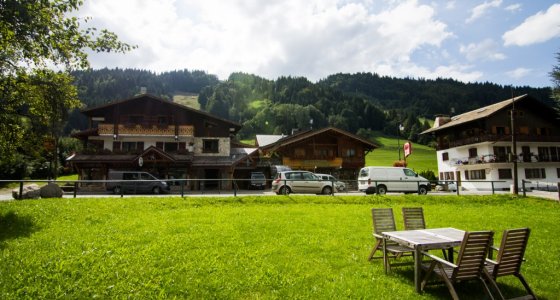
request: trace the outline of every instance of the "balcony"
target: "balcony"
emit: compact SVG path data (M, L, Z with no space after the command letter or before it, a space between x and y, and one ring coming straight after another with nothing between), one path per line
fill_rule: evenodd
M503 135L485 134L487 135L482 135L470 137L459 139L451 139L453 140L439 142L437 145L436 150L443 150L451 148L485 142L511 141L511 135ZM560 136L554 136L532 135L525 135L517 134L516 137L517 142L560 142Z
M475 157L470 157L454 158L445 162L451 166L458 166L462 165L466 166L471 165L481 165L499 163L510 163L507 155L502 155L489 154ZM556 162L560 162L560 156L542 156L522 153L517 156L517 163L539 163Z
M151 125L147 126L139 125L140 124L133 125L129 125L119 124L115 133L115 128L113 124L99 124L98 128L98 132L100 136L107 135L111 136L115 134L131 136L168 136L172 137L176 135L181 137L190 136L192 137L194 134L194 127L189 125L183 125L177 126L178 132L174 129L177 127L173 125L161 126Z

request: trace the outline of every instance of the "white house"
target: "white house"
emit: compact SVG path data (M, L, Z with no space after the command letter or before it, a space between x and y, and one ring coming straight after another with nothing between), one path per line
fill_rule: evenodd
M513 182L514 166L513 159L517 162L519 188L522 179L534 181L554 183L560 181L560 118L553 108L528 95L525 95L509 99L459 115L451 117L442 116L437 117L433 127L421 134L434 134L437 142L437 155L439 179L457 181L462 188L469 190L491 190L493 185L496 190L509 190ZM512 118L511 113L514 107L513 119L516 146L513 152Z

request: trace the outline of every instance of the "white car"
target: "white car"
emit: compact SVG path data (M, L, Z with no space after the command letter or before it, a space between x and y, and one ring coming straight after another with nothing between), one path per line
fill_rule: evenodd
M272 183L272 191L279 195L283 194L286 195L292 193L302 193L325 194L331 195L333 192L332 182L322 180L317 176L311 172L307 171L285 171L283 172L278 172Z
M333 175L327 174L321 174L315 173L315 175L319 177L322 180L332 182L334 183L334 186L338 192L341 192L346 191L346 185L344 182L340 181L335 177Z

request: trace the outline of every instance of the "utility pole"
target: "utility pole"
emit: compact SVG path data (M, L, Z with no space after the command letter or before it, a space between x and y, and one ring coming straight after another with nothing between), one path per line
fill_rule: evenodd
M515 106L515 100L513 96L513 89L512 91L512 100L511 119L511 123L512 145L512 154L511 156L513 164L513 189L512 193L515 195L518 195L519 188L518 185L518 170L516 148L516 143L515 120L515 113L516 115Z

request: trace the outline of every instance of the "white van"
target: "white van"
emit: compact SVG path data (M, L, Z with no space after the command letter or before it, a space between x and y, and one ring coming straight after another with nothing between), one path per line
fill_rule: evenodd
M410 169L401 167L382 167L370 166L361 169L358 178L358 190L372 195L373 193L384 194L388 192L416 192L420 194L426 194L430 189L430 184L428 180L420 176Z

